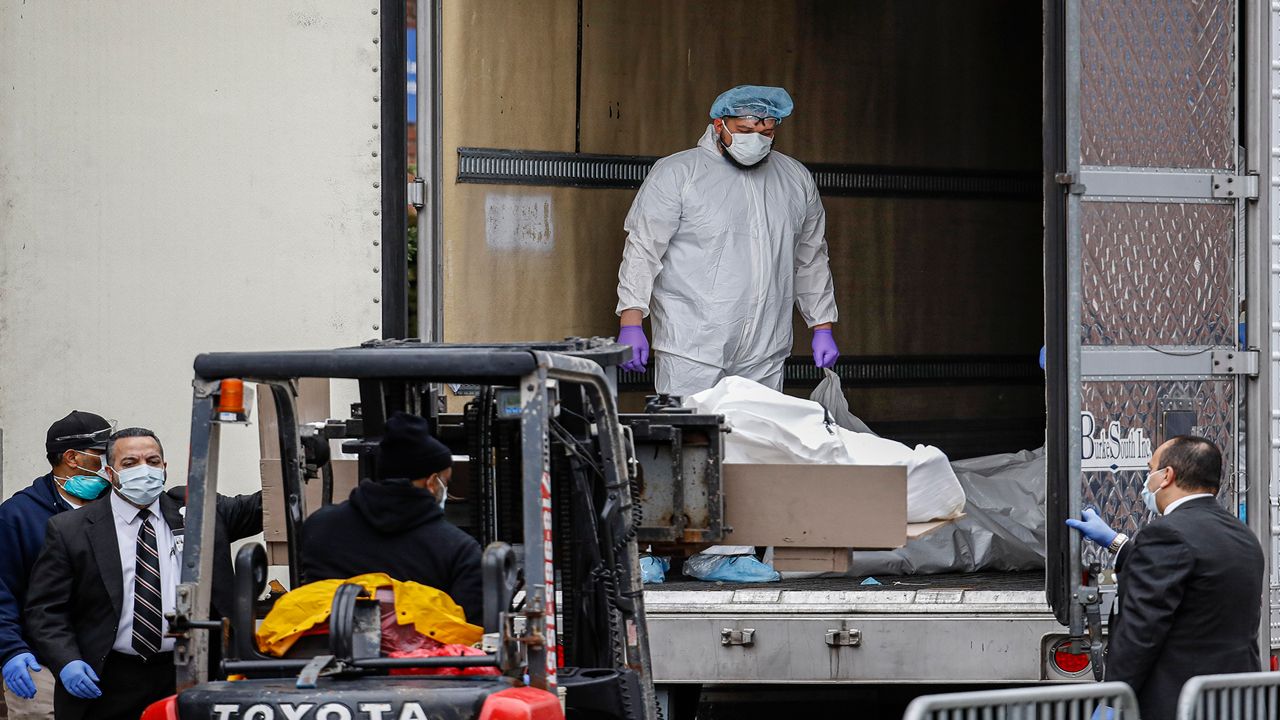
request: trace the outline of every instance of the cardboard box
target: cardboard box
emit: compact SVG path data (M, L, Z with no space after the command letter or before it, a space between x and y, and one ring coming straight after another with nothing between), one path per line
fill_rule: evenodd
M773 546L777 548L828 548L887 549L901 547L907 540L905 467L872 466L725 464L723 468L726 525L732 529L723 544L735 545Z
M846 548L774 547L773 566L779 572L827 573L846 574L850 568L852 549ZM911 523L907 525L907 540L913 540L925 536L954 521L955 520L940 520L924 523Z

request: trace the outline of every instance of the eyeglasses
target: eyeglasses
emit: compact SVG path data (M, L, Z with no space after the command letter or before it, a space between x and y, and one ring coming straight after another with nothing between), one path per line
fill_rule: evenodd
M116 420L108 420L108 427L97 431L86 433L67 435L54 438L54 442L62 442L76 440L91 440L93 441L106 440L109 435L114 432L116 424Z
M773 130L780 121L780 118L768 116L764 117L750 115L733 116L739 123L750 129L762 128L766 130Z

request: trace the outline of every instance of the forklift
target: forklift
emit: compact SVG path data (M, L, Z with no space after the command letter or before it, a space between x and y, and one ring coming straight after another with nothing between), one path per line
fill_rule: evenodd
M618 421L615 371L631 350L608 339L571 339L561 343L456 345L394 340L324 351L202 353L195 361L185 543L171 629L176 641L177 694L148 707L143 720L358 720L548 718L657 720L637 544L639 518L635 452L630 430ZM379 602L358 585L344 583L333 596L326 637L295 645L283 658L262 654L255 643L255 627L281 593L268 591L268 553L258 542L243 546L235 556L235 599L231 618L209 618L221 425L246 422L253 389L274 401L287 543L287 575L293 589L300 586L301 524L308 515L306 483L322 483L321 504L333 502L330 442L357 456L359 480L376 477L377 445L387 418L396 410L421 415L456 455L468 455L471 479L462 507L468 522L459 523L483 545L483 641L480 655L436 657L381 657ZM298 387L302 378L355 379L360 391L350 417L303 424L298 419ZM442 398L447 386L473 394L464 412L450 415ZM460 672L477 667L497 669L481 677Z

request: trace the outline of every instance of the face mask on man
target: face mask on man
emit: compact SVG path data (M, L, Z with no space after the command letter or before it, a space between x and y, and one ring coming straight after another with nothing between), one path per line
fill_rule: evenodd
M55 480L64 491L79 499L89 501L99 497L109 484L103 476L103 470L90 470L78 464L70 464L75 470L80 470L83 474L68 477L54 476Z
M1145 505L1150 512L1157 515L1160 514L1156 501L1156 491L1152 491L1149 486L1151 479L1164 470L1162 469L1147 474L1141 493Z
M116 472L119 483L117 490L125 499L138 506L144 507L149 505L156 500L163 488L165 481L165 472L163 468L144 464L120 470Z
M441 510L444 511L448 497L447 484L443 477L437 474L436 478L441 490L438 500L438 504Z
M97 475L77 475L69 477L53 476L62 490L81 500L90 501L98 498L107 487L109 483Z
M739 163L746 166L752 166L759 162L767 156L771 149L772 139L760 133L730 133L732 140L732 144L724 146L728 153ZM728 131L727 125L722 124L723 130Z

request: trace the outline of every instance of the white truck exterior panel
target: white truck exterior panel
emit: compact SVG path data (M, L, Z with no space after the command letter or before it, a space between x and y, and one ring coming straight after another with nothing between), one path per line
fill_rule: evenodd
M126 2L0 3L0 309L0 430L3 434L0 485L6 497L49 469L43 458L44 433L51 421L76 408L155 429L166 446L171 483L185 479L193 358L201 351L335 347L381 336L379 31L377 4L324 0L261 3L177 4L130 0ZM232 427L223 435L224 492L258 487L257 432Z

